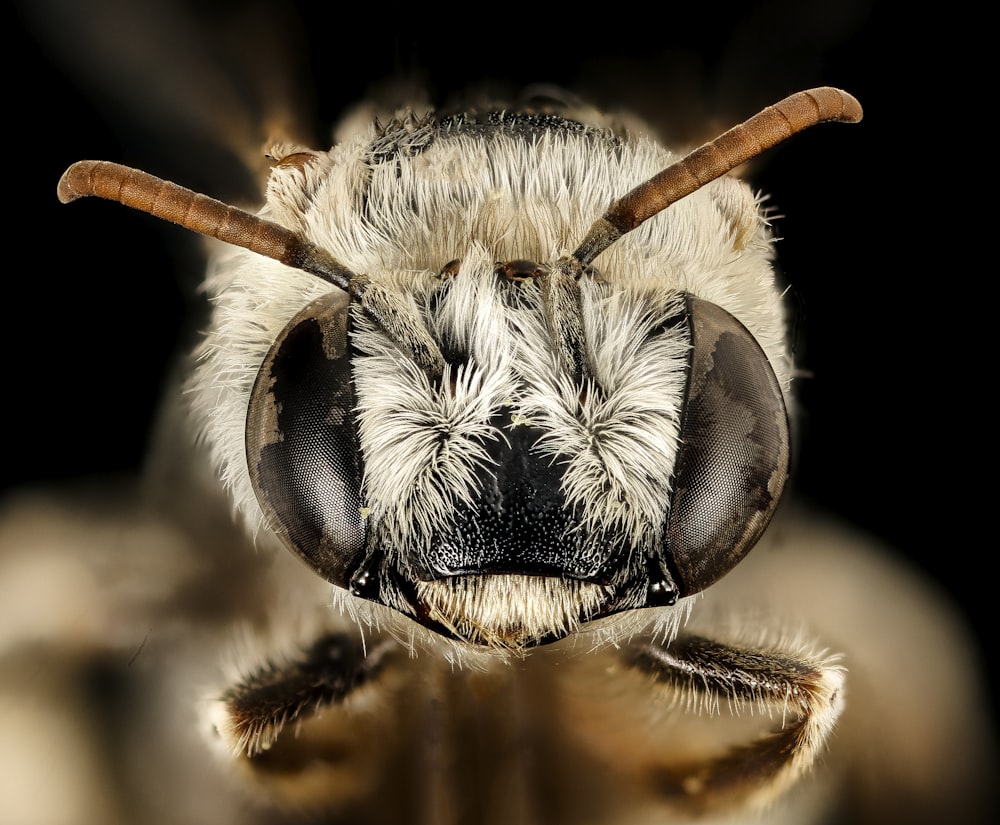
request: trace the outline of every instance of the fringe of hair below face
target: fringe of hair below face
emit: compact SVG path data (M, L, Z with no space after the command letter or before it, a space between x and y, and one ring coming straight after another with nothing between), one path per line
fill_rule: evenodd
M522 651L547 637L561 638L574 632L601 608L613 594L613 588L580 581L538 576L498 575L455 577L438 581L417 583L417 596L428 610L430 617L464 641L490 648L509 651Z

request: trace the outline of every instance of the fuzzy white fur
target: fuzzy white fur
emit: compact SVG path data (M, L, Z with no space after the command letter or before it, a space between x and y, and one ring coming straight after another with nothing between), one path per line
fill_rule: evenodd
M367 129L322 153L312 153L272 169L263 216L301 233L416 314L445 262L461 260L460 270L435 316L427 320L433 337L459 346L469 357L437 390L380 329L360 317L355 342L368 356L355 362L367 502L397 543L428 552L431 529L448 523L456 506L476 498L475 468L487 460L483 445L504 435L486 422L503 405L545 433L540 444L553 461L566 463L564 494L589 531L622 536L637 546L657 540L668 504L678 438L686 342L678 333L649 337L678 308L678 290L687 291L722 306L749 328L766 352L783 387L790 373L781 303L772 272L772 240L762 206L747 185L732 178L719 178L622 238L594 261L601 278L581 281L585 331L597 381L605 392L584 399L559 366L538 300L512 309L497 296L494 262L519 258L548 263L571 251L611 202L676 158L648 138L632 138L616 146L584 134L547 131L530 141L501 135L486 141L468 136L441 138L417 155L370 167L365 155L375 133ZM225 248L216 255L205 286L216 306L190 389L200 428L236 506L255 535L265 527L248 476L244 446L245 411L257 371L272 343L295 313L331 287L313 277L242 250ZM579 619L550 603L529 632ZM536 598L536 592L515 590L514 598ZM364 616L366 608L357 604L349 611Z

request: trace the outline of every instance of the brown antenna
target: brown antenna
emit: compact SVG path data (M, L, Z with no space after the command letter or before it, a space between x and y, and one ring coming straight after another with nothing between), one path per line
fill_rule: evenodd
M861 104L848 93L832 87L821 87L796 93L769 107L695 150L619 199L593 225L573 255L584 267L618 239L670 205L787 138L811 126L828 121L854 123L862 120Z
M305 271L347 291L354 274L328 253L286 228L214 199L136 169L105 161L80 161L69 167L59 181L57 192L61 202L68 203L81 197L95 196L114 201L174 223L186 228L271 258L289 266Z
M827 121L855 123L862 119L862 107L852 95L832 87L823 87L795 93L708 142L619 199L595 222L572 257L585 266L619 238L680 199L787 138L811 126ZM355 274L325 251L279 225L147 173L106 161L79 161L68 168L58 183L58 196L64 204L88 195L109 199L270 258L312 274L348 292Z

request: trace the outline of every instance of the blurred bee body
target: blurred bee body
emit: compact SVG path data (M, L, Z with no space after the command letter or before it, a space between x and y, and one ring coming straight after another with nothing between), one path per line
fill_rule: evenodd
M608 823L763 821L797 823L979 821L991 744L974 722L979 688L961 628L922 583L885 562L877 547L816 517L781 512L767 531L789 466L784 403L793 373L767 215L748 185L723 175L628 227L591 254L582 252L606 209L678 160L654 141L594 123L535 112L409 116L347 134L328 152L276 146L263 217L333 257L333 284L247 248L214 247L205 286L213 302L212 323L180 391L188 408L167 412L144 494L116 495L104 511L69 501L14 501L1 525L5 582L20 564L48 565L73 585L63 611L28 632L39 611L14 603L5 656L29 666L3 669L2 699L24 710L31 695L60 694L61 722L20 755L0 753L9 776L60 751L66 774L95 775L74 797L101 822ZM57 805L27 791L7 794L14 822L58 821Z
M11 732L2 749L7 822L76 822L85 810L91 822L504 822L933 822L951 811L957 822L989 822L985 791L991 746L974 710L983 703L964 629L940 604L927 584L890 561L864 537L812 515L780 515L751 555L696 605L687 631L801 651L814 638L843 653L838 662L847 672L842 715L819 760L781 800L752 815L738 808L695 817L670 790L668 767L683 768L792 719L779 705L761 713L755 703L708 702L666 692L609 646L597 649L581 634L504 664L494 657L457 670L446 660L450 650L421 650L412 659L405 647L362 633L331 609L329 587L286 552L270 556L253 550L225 519L177 511L166 494L133 508L125 491L115 489L113 506L96 506L93 493L68 500L43 496L8 502L0 540L26 553L19 562L8 555L2 573L7 634L0 692ZM322 639L341 638L348 656L360 647L383 659L378 679L359 686L341 705L286 725L277 743L258 758L238 757L219 733L219 702L227 691L274 666L300 660ZM40 575L60 597L54 610L11 597ZM214 501L187 465L183 501L193 492L207 506Z

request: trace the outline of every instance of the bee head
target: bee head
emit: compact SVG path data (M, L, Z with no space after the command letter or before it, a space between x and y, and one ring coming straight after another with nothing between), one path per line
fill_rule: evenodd
M273 176L267 199L276 224L134 170L99 162L75 163L59 182L62 201L94 194L134 206L321 278L336 289L311 301L267 341L263 362L237 339L226 339L233 358L203 379L203 405L215 404L217 391L236 399L228 407L245 416L246 471L231 453L219 462L225 474L246 476L268 526L317 573L360 598L386 606L446 636L481 646L520 650L561 638L587 622L637 609L668 606L709 586L742 560L768 525L781 495L788 468L788 426L781 385L755 336L723 306L649 268L650 251L631 280L601 275L592 263L623 235L779 141L817 122L860 120L860 105L848 94L826 87L793 95L735 127L612 202L569 256L538 262L544 243L519 247L533 221L563 221L597 199L586 187L606 187L623 154L621 144L561 118L500 114L488 119L409 120L382 131L346 168L347 190L334 197L318 165L334 163L331 155L295 151ZM524 165L525 153L549 151L567 134L570 154L595 150L605 166L595 175L591 158L569 161L578 191L541 162ZM328 247L357 252L369 245L396 249L401 264L358 272L330 255ZM498 263L469 239L492 226L514 251ZM496 169L506 168L508 212L497 215ZM264 332L249 291L243 326ZM231 443L232 420L216 414L223 434L215 441ZM245 378L252 359L260 367L251 391ZM459 256L432 274L433 256ZM745 229L738 219L721 232L739 238ZM497 134L518 137L501 153ZM480 190L462 187L469 167ZM717 247L739 258L741 242ZM531 200L529 190L550 193L554 200ZM355 219L347 231L336 224L339 215ZM309 185L284 186L296 174ZM470 193L480 200L471 218Z
M557 310L548 279L561 265L531 265L513 261L493 266L463 265L412 303L420 315L387 326L431 329L445 366L437 372L422 370L404 345L340 292L316 300L297 315L276 340L257 377L247 420L247 453L253 486L273 530L321 576L359 597L385 605L446 636L489 647L519 649L558 640L587 622L629 610L670 605L707 587L739 562L762 534L779 500L788 469L788 426L781 388L764 352L747 329L725 310L693 295L671 291L628 291L592 275L572 286L574 312ZM558 334L579 322L580 334Z

